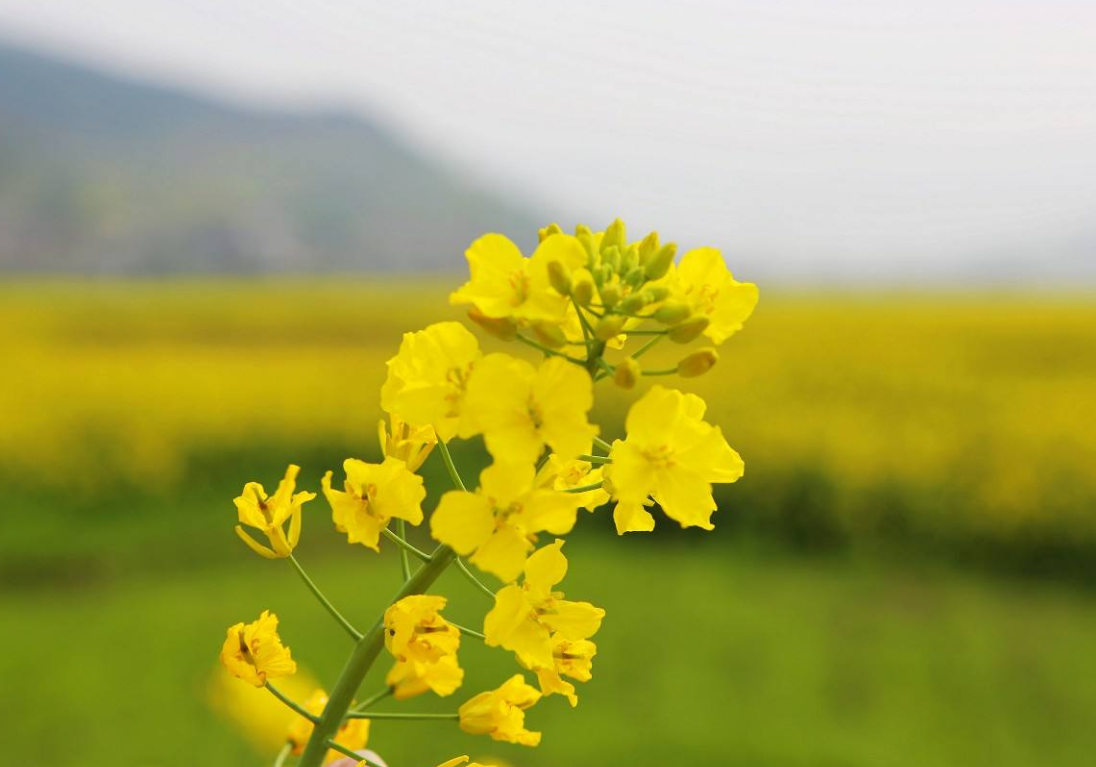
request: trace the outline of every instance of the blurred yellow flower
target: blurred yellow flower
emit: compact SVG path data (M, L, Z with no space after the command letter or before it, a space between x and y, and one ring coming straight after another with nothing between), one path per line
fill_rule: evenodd
M739 456L727 443L720 428L703 421L706 405L699 397L655 385L631 407L626 419L627 439L613 442L611 453L612 464L606 467L613 497L619 502L614 514L618 533L653 530L655 520L644 507L649 494L662 507L666 514L684 527L697 526L709 530L713 528L710 518L716 507L711 491L711 483L730 483L738 480L743 474L744 464Z
M488 765L477 762L469 762L470 757L466 755L462 755L446 761L437 767L457 767L460 765L466 765L466 767L493 767L492 765Z
M381 532L393 518L402 519L413 525L421 524L423 517L421 503L426 496L422 478L410 471L402 460L387 456L382 464L372 464L356 459L346 459L343 465L346 476L344 483L345 491L334 490L331 485L332 471L327 471L322 480L322 489L332 509L333 521L338 531L346 534L350 543L360 543L378 552Z
M413 427L395 415L390 415L391 433L384 419L378 422L379 438L382 451L386 456L398 459L404 462L409 471L417 472L436 445L437 438L432 425Z
M564 541L556 540L553 544L542 548L529 557L525 565L525 577L522 585L510 584L497 592L495 607L485 616L484 629L486 645L500 646L515 653L520 663L531 670L546 669L556 671L555 649L563 650L555 639L577 642L588 639L599 630L605 611L587 602L574 602L563 599L563 593L552 590L566 575L568 563L561 550ZM572 688L568 697L573 698Z
M671 281L674 295L686 303L694 316L707 317L710 322L702 333L715 343L720 344L742 328L742 324L752 313L758 301L759 291L755 284L737 282L728 269L720 251L713 248L699 248L686 253L682 258Z
M559 357L549 357L537 368L526 361L504 354L490 354L479 361L469 378L464 406L476 430L483 433L487 447L495 460L519 463L533 463L541 456L546 442L557 453L566 458L573 458L590 450L592 439L599 429L587 422L587 414L593 404L593 384L586 370Z
M294 493L299 467L290 464L274 495L267 496L262 485L256 482L249 482L245 485L241 495L234 499L240 524L235 527L236 534L255 552L267 558L283 558L289 556L298 543L301 530L301 517L302 505L316 497L315 493L305 492ZM270 547L261 544L245 531L243 525L260 530L270 542ZM288 536L284 526L288 519L289 525Z
M442 697L451 694L462 684L464 673L458 664L456 655L460 644L460 631L439 614L448 601L443 597L430 595L413 595L401 599L386 610L384 617L386 649L397 659L386 680L398 699L406 699L422 693L429 689Z
M296 672L297 666L291 657L290 648L283 646L277 631L278 617L265 609L258 619L250 624L238 623L228 628L227 635L220 656L222 663L232 675L257 687L263 687L268 679L289 676Z
M480 488L475 492L451 491L444 494L431 518L431 533L437 540L450 546L460 555L472 554L471 561L484 571L491 572L507 583L514 581L520 574L539 532L547 532L557 535L568 533L574 525L581 500L573 494L535 486L535 471L529 464L513 465L494 463L480 474Z
M349 719L341 725L334 738L334 742L351 751L356 751L365 747L368 741L370 728L370 719ZM298 714L289 725L286 740L292 746L291 753L296 756L301 755L314 728L314 724ZM321 716L328 701L328 696L323 689L317 688L302 706L312 715ZM324 759L324 764L328 764L343 758L343 753L330 749Z
M501 234L487 234L473 242L466 252L471 280L449 296L453 305L471 304L487 318L512 318L516 320L557 322L562 320L569 300L551 286L547 264L557 260L569 270L585 266L587 253L575 237L563 234L551 236L542 241L530 258L525 258L514 243Z
M433 426L438 438L447 442L454 436L468 437L475 434L463 420L463 403L467 378L480 355L479 345L474 335L458 322L441 322L429 326L422 331L405 333L397 355L387 362L387 376L381 391L381 405L386 412L415 427Z
M539 745L542 733L529 731L524 728L525 711L538 701L541 695L536 689L525 682L521 674L516 674L497 689L481 693L468 700L459 708L460 728L470 734L486 734L496 740L531 746Z
M591 463L581 460L565 460L552 453L544 465L537 473L535 481L538 487L560 490L565 490L603 482L603 467L594 467ZM574 494L581 508L592 511L608 502L609 498L608 492L601 488Z

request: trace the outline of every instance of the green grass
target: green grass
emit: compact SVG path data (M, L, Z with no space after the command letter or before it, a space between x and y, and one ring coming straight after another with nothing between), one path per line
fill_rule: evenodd
M1096 741L1089 719L1096 706L1092 638L1096 633L1096 599L1083 592L899 565L870 565L846 559L797 559L693 536L668 542L631 537L612 542L578 532L567 544L573 568L564 586L569 595L607 607L593 681L580 688L581 706L571 711L561 698L549 698L530 711L528 723L546 734L541 748L529 750L462 735L451 724L375 723L371 744L395 767L430 767L459 752L521 765L799 765L1089 765ZM257 753L206 702L206 688L226 625L270 607L283 617L283 635L299 660L330 685L349 646L339 629L309 596L286 564L250 557L240 546L233 559L214 558L201 567L142 568L125 577L21 584L0 592L0 680L0 741L4 763L123 767L268 765L273 754ZM395 558L314 543L300 558L351 619L364 625L398 585ZM513 658L466 638L461 657L469 672L465 687L452 699L388 704L442 711L516 671ZM451 573L436 589L450 596L452 617L473 624L486 606L484 597ZM366 682L366 693L379 685L377 676Z

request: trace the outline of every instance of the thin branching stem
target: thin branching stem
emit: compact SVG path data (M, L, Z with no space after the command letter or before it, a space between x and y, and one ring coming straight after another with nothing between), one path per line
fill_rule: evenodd
M312 714L291 699L267 681L265 686L275 697L298 714L314 724L320 722L319 717Z
M561 357L576 364L584 364L586 361L576 357L572 357L563 352L549 347L519 334L514 337L515 339L550 356L556 356Z
M459 490L464 491L467 489L457 470L447 446L444 440L439 439L438 443L438 447L446 467L454 484Z
M455 623L451 621L447 621L453 626L459 630L462 634L466 634L473 637L484 641L486 638L484 634L478 631L466 627L460 624Z
M353 759L358 760L358 762L362 762L362 756L359 754L337 743L334 740L328 739L325 744L327 747Z
M459 720L459 713L447 713L443 714L437 713L381 712L354 712L347 715L346 719L360 719L405 721L414 720Z
M428 561L431 555L422 551L409 542L403 537L384 527L381 532L384 536L398 545L404 555L410 554L423 561ZM406 562L405 580L410 577L410 562ZM398 521L403 522L403 520Z
M273 767L283 767L287 759L292 752L293 747L292 743L287 742L278 753L273 764Z
M583 461L590 463L601 464L609 464L613 461L607 456L602 456L586 454L580 454L577 459Z
M411 576L411 568L409 548L410 544L406 540L407 536L406 529L407 531L406 521L402 519L397 519L396 523L397 527L397 535L399 539L401 572L404 581L406 582Z
M307 586L332 616L347 632L355 641L360 640L362 635L337 609L326 597L305 571L294 556L290 554L288 559Z
M363 711L380 701L394 694L395 690L393 687L387 687L371 696L352 708L350 712Z
M562 492L573 493L581 493L599 489L603 487L603 482L594 483L565 489Z
M651 338L631 355L632 359L637 359L643 355L666 337L663 335L658 335Z
M455 561L458 568L463 575L474 585L481 591L494 601L495 596L495 592L478 578L461 558L457 557Z

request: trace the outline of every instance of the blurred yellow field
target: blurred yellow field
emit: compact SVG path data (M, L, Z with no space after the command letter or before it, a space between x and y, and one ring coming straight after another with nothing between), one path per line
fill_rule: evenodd
M1017 525L1094 527L1085 511L1096 490L1096 303L1087 296L1033 298L1001 295L766 295L746 329L723 346L721 363L707 377L673 383L701 393L748 467L741 488L757 483L771 488L797 470L825 477L830 512L853 528L863 515L885 514L895 491L918 494L918 514L954 514L958 497L968 516L962 524L1006 534ZM0 381L5 423L0 435L0 460L6 474L24 484L108 491L118 483L170 489L184 483L187 458L210 448L282 450L326 444L362 444L362 452L373 452L384 361L395 353L402 331L458 314L443 299L456 280L425 283L372 280L221 282L15 283L0 288L0 338L7 373ZM652 369L674 363L682 348L666 343L643 359ZM602 413L603 431L610 436L621 413ZM929 528L956 520L927 521Z

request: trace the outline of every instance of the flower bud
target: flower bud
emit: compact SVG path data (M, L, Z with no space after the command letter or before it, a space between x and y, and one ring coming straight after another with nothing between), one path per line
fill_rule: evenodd
M647 294L649 303L657 303L666 299L670 293L670 289L663 285L655 285L647 288L643 291Z
M539 230L538 231L539 241L542 242L552 235L563 233L561 228L557 223L553 223L548 226Z
M621 219L617 218L607 228L603 236L601 244L601 248L603 252L610 247L614 247L623 248L626 243L626 235L625 224Z
M673 262L676 255L676 244L669 243L658 250L654 255L649 258L645 264L645 271L646 275L649 280L657 280L662 278L668 271Z
M538 322L532 326L532 330L538 341L544 345L556 349L561 348L567 344L567 339L561 327L557 323L543 322Z
M606 315L599 320L594 330L595 337L599 340L604 341L609 341L620 333L627 319L626 317L619 315Z
M592 281L584 276L576 280L572 286L571 296L576 305L582 307L586 307L591 303L594 293L594 285Z
M633 288L639 288L646 280L644 269L637 265L636 267L625 273L624 281Z
M638 267L639 262L638 257L638 246L630 245L623 249L620 261L619 272L622 274L627 274Z
M485 315L476 307L472 307L468 312L469 319L474 322L491 335L508 342L515 338L517 330L515 322L509 318L492 318Z
M673 325L683 321L689 316L690 310L688 306L684 303L679 301L668 301L653 314L654 319L664 324Z
M644 291L638 293L634 293L621 301L617 309L621 314L634 314L647 305L648 297Z
M680 344L688 343L700 336L707 328L710 323L709 317L701 315L692 318L672 328L668 333L670 340Z
M612 272L618 272L620 265L620 260L621 256L620 249L615 246L611 246L607 248L603 246L601 252L601 259L603 266L607 266Z
M600 254L592 234L587 230L585 233L577 234L576 237L584 248L587 254L589 268L594 269L600 262Z
M603 287L600 292L602 304L608 309L613 309L621 299L621 292L619 286L615 284L610 284Z
M550 260L547 266L547 270L549 281L553 288L562 295L570 295L572 286L571 279L564 264L557 260Z
M638 250L639 264L645 264L659 249L659 236L657 232L651 232L641 242Z
M718 361L718 352L713 348L707 347L698 350L684 357L677 365L677 373L683 377L697 377L709 371Z
M619 387L626 390L634 388L641 374L641 369L639 363L633 358L629 357L617 365L613 378L614 383Z
M575 228L575 235L577 238L588 237L593 238L593 233L589 226L582 224L578 224Z

